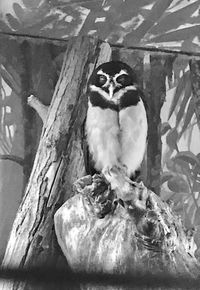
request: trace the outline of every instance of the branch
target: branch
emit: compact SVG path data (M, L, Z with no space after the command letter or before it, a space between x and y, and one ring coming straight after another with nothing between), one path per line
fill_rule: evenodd
M48 110L48 106L45 105L40 102L35 96L31 95L30 95L27 100L28 105L35 109L38 114L42 120L44 124L45 120L46 121Z
M118 48L122 48L130 50L138 50L154 52L158 52L170 54L177 54L191 56L200 56L200 53L198 52L189 51L183 50L174 49L158 47L150 46L134 45L128 46L130 45L124 45L120 43L113 43L105 41L101 39L99 40L103 43L108 43L111 47ZM64 43L64 42L68 43L69 41L69 39L67 39L51 37L37 35L18 33L12 32L0 31L0 38L1 36L2 35L11 36L12 38L16 37L17 38L25 38L25 39L29 38L36 39L40 39L48 41L58 41ZM96 37L89 36L90 40L91 39Z
M24 166L24 159L20 157L14 155L4 154L0 154L0 160L8 160L18 163L19 165Z

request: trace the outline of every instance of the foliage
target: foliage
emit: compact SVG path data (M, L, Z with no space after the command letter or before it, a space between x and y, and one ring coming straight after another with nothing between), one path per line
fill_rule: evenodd
M192 87L190 75L190 71L185 71L182 76L178 82L173 99L171 105L168 118L171 119L170 118L176 109L177 109L176 120L176 125L175 123L176 128L180 127L179 138L179 139L188 127L191 122L191 121L195 114L194 101L192 94Z
M76 35L81 34L97 36L104 40L108 40L112 43L123 43L127 45L136 45L147 46L152 45L169 47L186 50L199 51L199 44L196 40L199 33L200 21L199 10L200 4L198 0L189 1L181 0L149 0L137 0L133 2L132 0L112 0L80 1L50 0L52 1L38 0L23 0L19 3L15 0L13 1L13 11L2 15L0 22L1 31L14 31L14 32L58 38L66 38Z
M1 106L0 111L1 124L0 129L0 148L1 154L6 154L10 153L12 148L13 136L12 131L15 129L12 125L17 124L19 119L18 116L20 117L20 112L17 111L18 106L17 105L18 100L17 99L17 95L19 92L19 85L9 72L6 69L3 65L1 65L0 70L1 79L0 102ZM11 89L12 87L11 93L7 96L5 88L5 83L10 86ZM4 85L3 83L4 80Z
M19 43L15 41L9 41L11 42L4 41L0 49L0 58L1 62L0 67L1 85L0 96L1 100L0 103L0 116L1 120L0 133L0 154L5 154L0 156L0 159L10 159L8 158L3 158L8 154L12 154L13 148L17 153L16 159L24 155L24 149L22 145L24 141L24 130L23 125L30 121L25 118L24 110L28 109L28 105L23 106L24 98L26 104L26 99L29 95L24 95L21 82L22 80L23 72L26 68L23 65L23 58ZM29 64L31 72L30 75L30 80L31 86L29 94L34 93L43 103L47 105L50 103L56 81L61 68L60 65L60 58L62 58L62 54L63 48L41 43L39 44L31 43L31 50L32 54L29 60ZM36 124L32 124L34 132L32 132L35 137L34 142L31 142L31 148L27 148L25 149L33 151L36 149L32 146L37 146L37 138L39 138L39 133L41 129L41 122L36 119ZM16 140L16 136L21 140L18 145Z
M200 224L200 151L195 154L191 151L192 142L195 142L195 138L193 134L193 130L199 121L195 113L194 99L192 92L192 87L190 75L190 71L184 66L179 68L179 75L182 73L181 77L177 77L174 83L175 91L172 99L171 106L169 110L168 121L163 124L163 135L166 141L167 150L163 156L162 191L162 196L164 200L173 202L173 208L178 214L182 216L185 225L188 229L194 227L198 229ZM180 151L179 146L180 143L184 138L188 140L187 143L188 150ZM196 236L199 242L199 230L198 230ZM194 140L191 139L193 135Z

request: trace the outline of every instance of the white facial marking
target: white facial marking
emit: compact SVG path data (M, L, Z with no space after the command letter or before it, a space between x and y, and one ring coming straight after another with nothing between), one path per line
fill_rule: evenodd
M118 102L122 96L127 92L131 90L137 90L136 86L135 85L131 85L129 86L128 86L119 90L119 91L114 94L114 100L115 98Z
M109 75L105 73L101 70L100 69L97 73L99 76L99 74L102 75L107 76L105 77L109 78Z
M114 95L113 93L114 91L114 87L113 83L110 83L109 88L108 86L109 94L110 99L112 99Z
M92 91L97 92L105 98L108 99L108 94L102 89L101 88L94 85L90 85L91 92Z
M101 87L108 87L108 86L110 82L110 76L102 71L103 70L99 70L97 73L98 75L102 75L106 77L107 79L106 83Z
M115 80L120 76L126 74L124 75L128 75L127 71L123 70L122 70L117 74L115 75L114 80Z
M117 82L117 78L122 75L128 75L127 71L126 70L122 70L117 74L115 75L113 79L116 87L120 87L121 85L121 84Z
M101 88L94 85L90 85L90 87L91 91L96 92L97 92L106 99L106 100L111 101L111 97L110 96L114 94L110 91L109 90L109 94ZM115 104L119 103L118 102L118 99L114 98L112 98L112 102Z

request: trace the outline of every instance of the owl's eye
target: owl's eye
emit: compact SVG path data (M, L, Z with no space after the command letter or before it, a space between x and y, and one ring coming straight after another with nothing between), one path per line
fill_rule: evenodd
M99 82L101 85L105 84L107 80L106 76L102 75L99 75Z
M117 77L116 81L121 84L123 84L121 85L125 84L128 77L127 75L123 74L124 75L119 75L121 76Z

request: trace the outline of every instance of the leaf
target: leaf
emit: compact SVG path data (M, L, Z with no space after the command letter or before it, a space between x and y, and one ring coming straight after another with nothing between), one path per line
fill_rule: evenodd
M188 102L192 92L191 84L191 80L187 78L188 79L184 81L186 82L184 96L182 101L181 102L179 110L176 117L176 127L177 127L184 115L186 106Z
M187 206L187 207L184 213L184 224L186 227L187 228L191 228L191 227L193 224L194 215L195 209L196 207L192 198L190 198L188 203Z
M176 176L174 177L169 180L168 181L168 187L172 192L181 193L189 193L189 187L187 183L183 178L179 176Z
M183 160L183 161L191 164L192 166L197 165L200 167L200 162L198 158L197 158L195 154L190 151L180 151L182 152L178 152L174 158L174 160Z
M199 6L199 2L197 1L193 3L186 6L186 7L179 9L174 12L168 12L168 14L160 19L160 21L152 28L151 33L154 34L158 34L165 33L165 32L176 28L181 25L186 23L190 23L190 18L193 13L197 10Z
M174 175L174 174L168 171L166 171L162 173L161 176L161 184L162 184L171 179Z
M168 133L166 137L166 142L169 147L174 150L178 151L177 143L178 139L178 135L179 136L177 131L174 127L173 129L171 129Z
M16 19L18 18L13 17L13 15L9 13L8 14L7 12L6 17L10 25L13 30L19 30L21 26L20 22Z
M196 156L200 162L200 154L199 152Z
M20 94L21 90L20 86L15 82L13 78L5 68L1 67L1 72L0 70L1 76L2 76L4 80L14 92L18 95Z
M180 203L184 204L183 203L183 199L185 198L185 194L187 193L181 193L181 194L173 192L172 196L171 196L170 200L172 200L174 204L174 207L178 205ZM187 194L188 196L188 193Z
M3 32L7 31L11 32L12 31L10 27L2 20L0 20L0 31L4 31Z
M154 4L148 16L137 29L130 32L125 38L126 43L130 44L134 42L134 40L136 40L140 41L145 35L155 24L160 18L168 7L169 7L173 0L164 0L166 1L161 0L157 0Z
M180 49L184 51L190 51L194 53L196 52L198 53L200 49L200 48L199 44L197 44L193 42L194 40L194 38L191 42L191 39L187 39L183 41L181 45L181 48Z
M5 115L4 120L4 125L9 126L13 125L15 122L15 118L13 113L12 112L8 113L8 111Z
M183 204L183 200L181 200L176 204L177 205L173 207L173 211L177 212L175 213L178 214L180 215L183 211L184 205Z
M161 193L161 197L162 201L167 201L172 200L172 198L174 194L175 193L170 192L172 191L166 190L163 188L162 187Z
M183 174L189 177L190 179L191 175L191 171L190 167L188 163L180 159L174 159L173 157L174 167L174 171L180 174Z
M38 6L40 6L40 2L41 4L42 0L33 0L35 1L31 0L22 0L23 3L26 8L31 8L29 9L34 8L38 8L39 10Z
M193 166L191 170L192 170L193 175L195 179L195 183L196 182L200 181L200 168L198 164L197 164ZM199 154L200 156L199 152L196 156L199 161L199 164L200 162ZM199 190L200 192L200 187Z
M57 15L53 14L55 15L50 15L42 18L42 16L39 21L36 22L34 18L27 19L26 24L30 26L28 29L29 33L35 33L36 31L40 31L41 35L42 34L44 27L49 25L53 25L53 24L57 19ZM57 38L59 37L56 34ZM60 26L59 29L60 31ZM51 30L52 32L52 29ZM45 33L44 34L45 36Z
M200 183L195 181L194 180L193 191L196 192L200 192Z
M17 3L13 3L13 8L15 13L19 20L20 19L22 21L24 16L24 12L25 13L23 8Z
M184 133L188 126L191 121L192 118L195 112L195 107L193 98L191 96L191 98L188 105L187 111L185 116L183 125L182 129L180 133L180 137L181 137L183 133Z
M196 209L196 210L194 218L194 224L195 226L200 225L200 208Z
M161 124L161 134L162 136L166 134L171 128L170 124L167 122L165 122Z
M188 70L186 73L184 73L182 77L181 77L177 86L176 89L173 99L173 100L170 107L168 119L169 120L177 105L181 95L185 88L186 83L185 81L190 73Z
M165 42L176 42L185 40L189 38L191 39L199 35L200 25L196 25L194 26L185 28L176 30L171 32L161 34L161 35L151 38L149 42L158 43Z
M188 137L187 144L188 150L191 151L191 147L192 143L193 135L194 124L192 124L192 125L188 131L188 135L187 139Z

